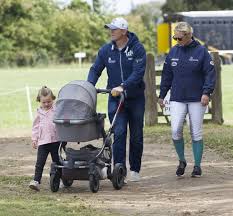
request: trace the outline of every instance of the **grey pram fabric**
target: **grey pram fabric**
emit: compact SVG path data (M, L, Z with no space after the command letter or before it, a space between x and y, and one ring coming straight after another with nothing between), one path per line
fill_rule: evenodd
M81 80L77 80L69 83L62 87L59 92L56 104L56 109L54 117L54 122L55 122L58 135L60 141L75 142L84 142L96 139L102 137L102 132L104 125L104 119L102 115L97 115L96 111L97 93L95 87L90 83L86 81Z
M55 119L76 120L85 120L92 119L96 114L96 104L97 96L95 87L90 83L86 81L81 80L81 81L77 80L71 82L66 85L59 91L58 98L56 104L56 106Z

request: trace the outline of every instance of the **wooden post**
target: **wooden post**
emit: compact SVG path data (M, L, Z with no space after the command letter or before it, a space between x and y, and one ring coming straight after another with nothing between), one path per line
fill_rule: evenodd
M148 126L152 126L158 123L158 115L157 104L156 85L156 74L155 69L154 56L151 54L147 54L147 61L145 74L144 78L146 85L145 96L146 100L145 113L145 125Z
M221 63L220 59L219 54L218 52L211 52L215 67L216 73L216 82L215 89L212 96L212 107L211 111L212 115L212 121L215 123L219 124L223 124L224 120L223 119L222 102L222 95L221 78Z

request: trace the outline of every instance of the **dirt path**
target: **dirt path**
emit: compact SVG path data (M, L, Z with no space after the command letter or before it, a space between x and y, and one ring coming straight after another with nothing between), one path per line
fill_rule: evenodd
M190 178L190 174L192 170L192 149L186 148L188 165L185 177L180 179L174 175L177 163L175 152L172 145L164 143L160 144L160 140L156 142L154 138L147 138L145 141L145 146L142 171L142 181L139 183L129 183L120 191L113 190L110 181L102 181L100 190L96 195L89 192L88 182L76 182L70 189L61 189L59 193L62 196L79 196L95 208L96 207L115 211L122 215L152 215L167 215L173 215L187 216L191 215L212 216L233 216L233 162L224 160L222 157L210 150L206 149L203 164L203 177L199 179ZM28 175L32 176L34 171L34 163L36 156L36 152L31 149L28 138L16 138L14 139L0 139L0 175ZM49 186L45 182L49 180L45 178L42 190L49 191ZM45 172L45 177L49 172L49 167L47 166Z

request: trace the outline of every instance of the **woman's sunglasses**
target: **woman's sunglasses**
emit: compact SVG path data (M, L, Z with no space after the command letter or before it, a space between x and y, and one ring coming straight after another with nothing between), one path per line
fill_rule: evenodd
M172 38L176 41L182 41L183 39L186 35L185 33L183 37L175 37L175 34Z

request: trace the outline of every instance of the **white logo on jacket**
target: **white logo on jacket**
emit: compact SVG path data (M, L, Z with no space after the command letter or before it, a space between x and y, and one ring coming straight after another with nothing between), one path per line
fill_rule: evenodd
M108 63L112 64L110 63L116 63L116 60L111 59L111 57L108 58Z
M189 61L191 61L198 62L199 60L198 59L194 59L192 55L189 59Z
M173 61L175 62L171 62L171 66L174 66L172 67L177 66L177 62Z
M127 51L125 52L127 57L131 57L133 55L133 51L131 50L130 49L127 53Z
M177 58L172 58L171 61L179 61L179 59Z

